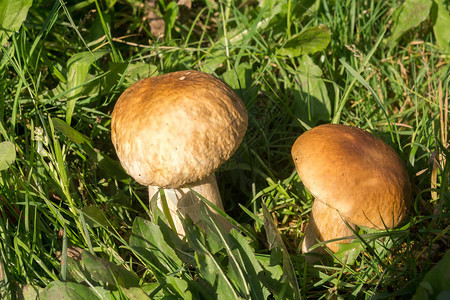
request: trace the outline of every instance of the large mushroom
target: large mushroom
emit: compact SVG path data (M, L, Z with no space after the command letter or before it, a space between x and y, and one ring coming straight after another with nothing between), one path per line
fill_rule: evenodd
M302 252L307 253L316 244L320 242L352 236L353 232L350 228L354 229L358 226L375 229L384 229L396 227L402 223L407 215L411 199L411 188L409 178L406 170L398 155L386 143L361 129L343 125L334 125L329 124L316 127L304 133L297 139L292 148L292 156L300 178L308 190L315 198L302 246ZM349 240L341 240L325 244L331 251L337 252L339 243L344 243Z
M241 143L247 128L248 117L246 109L242 101L226 83L212 75L190 69L189 71L180 71L143 79L130 86L119 98L114 108L111 118L112 141L120 161L125 170L139 183L149 187L149 195L150 199L158 193L157 204L162 209L162 202L158 189L163 188L172 219L179 235L184 237L184 231L177 211L183 216L187 215L197 224L200 220L200 199L193 190L224 210L214 174L215 170L231 157Z

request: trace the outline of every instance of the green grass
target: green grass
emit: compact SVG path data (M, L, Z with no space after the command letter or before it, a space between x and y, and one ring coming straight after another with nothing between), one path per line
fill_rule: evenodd
M24 287L43 288L56 280L94 286L98 297L112 290L116 298L124 299L136 295L170 299L214 297L214 292L233 298L295 298L297 286L301 298L326 299L333 297L382 299L399 297L411 298L424 276L449 248L449 223L448 96L450 82L448 56L434 36L432 17L404 33L395 44L389 38L396 24L397 1L215 1L193 1L191 9L159 1L155 7L166 23L166 35L159 38L152 36L146 9L140 1L41 1L33 3L23 24L0 48L0 140L15 144L16 160L1 172L0 195L6 204L1 206L0 228L1 298L12 299ZM249 112L249 127L241 147L216 174L226 213L240 224L241 231L228 236L205 214L208 232L205 236L196 226L187 231L188 241L177 240L163 222L147 223L149 216L159 213L148 209L148 192L121 170L110 139L110 116L116 100L129 85L141 78L183 69L196 69L215 74L233 87L243 100ZM313 199L297 176L290 154L291 145L301 133L319 124L331 122L356 126L372 132L392 146L404 161L412 182L414 206L407 224L389 232L361 232L347 259L341 252L326 264L307 265L300 246ZM313 44L318 50L299 52L301 34L320 25L329 27L331 35L329 45ZM78 264L72 251L79 248L87 251ZM124 268L109 273L117 264ZM268 216L275 219L276 231ZM262 213L265 205L269 213Z

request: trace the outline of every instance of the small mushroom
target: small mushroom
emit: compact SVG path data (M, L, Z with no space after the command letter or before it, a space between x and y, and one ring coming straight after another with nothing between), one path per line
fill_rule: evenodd
M302 252L307 253L318 242L347 237L353 235L351 228L358 226L375 229L395 228L402 223L407 215L411 199L411 188L409 178L406 170L398 155L386 143L361 129L343 125L334 125L328 124L316 127L304 133L297 139L292 148L292 156L299 176L305 186L315 198L302 246ZM343 240L325 244L331 251L335 252L339 249L338 245L347 241Z
M212 75L197 71L189 71L180 71L143 79L130 86L119 98L114 108L111 118L112 141L120 161L126 172L142 185L149 186L150 200L158 192L157 204L162 210L162 203L158 191L163 188L174 224L179 235L184 237L184 231L177 210L183 216L188 215L197 224L200 220L200 200L192 189L223 210L223 208L214 173L218 167L231 157L241 143L247 128L248 116L243 102L227 84ZM223 224L228 224L222 219Z

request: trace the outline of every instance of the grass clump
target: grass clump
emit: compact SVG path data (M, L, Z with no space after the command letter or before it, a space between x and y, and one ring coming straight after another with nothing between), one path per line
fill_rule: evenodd
M450 243L448 236L449 225L448 98L449 83L448 44L440 33L447 19L444 1L433 1L414 24L406 24L401 11L408 11L410 2L362 1L194 1L188 5L159 1L94 1L68 2L43 0L22 4L0 4L8 9L21 11L27 17L15 19L19 24L9 25L8 16L1 16L0 93L1 176L0 183L0 298L14 299L20 296L50 298L66 290L69 296L93 299L142 297L207 299L224 298L282 299L289 298L373 298L411 297L427 272L442 258ZM131 84L141 78L183 69L196 69L215 74L232 86L244 101L249 113L249 128L243 143L234 156L216 173L226 213L237 222L239 229L227 236L206 211L202 217L209 226L206 234L185 220L187 239L182 241L166 226L157 210L149 209L146 189L130 179L119 166L110 139L110 114L119 95ZM359 231L357 240L325 264L307 265L299 247L312 203L312 197L299 180L290 157L290 147L302 132L322 123L341 123L359 127L372 132L392 146L405 162L413 187L414 206L408 224L388 232Z

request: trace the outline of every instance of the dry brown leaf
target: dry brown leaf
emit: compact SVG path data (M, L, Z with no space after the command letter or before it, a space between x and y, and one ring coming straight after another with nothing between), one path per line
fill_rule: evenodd
M178 6L182 6L181 5L185 6L185 7L190 9L192 6L192 1L190 0L178 0L177 3Z
M162 17L161 17L155 12L156 8L156 5L157 1L155 0L147 0L144 2L144 6L145 18L148 22L150 27L150 31L153 36L157 38L161 37L164 35L165 29L165 23Z
M83 249L79 247L70 245L67 248L67 256L75 260L81 260ZM61 260L61 251L56 251L55 254L56 258L59 260Z

